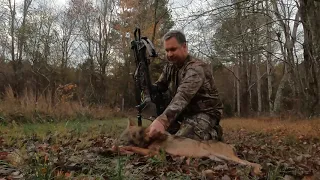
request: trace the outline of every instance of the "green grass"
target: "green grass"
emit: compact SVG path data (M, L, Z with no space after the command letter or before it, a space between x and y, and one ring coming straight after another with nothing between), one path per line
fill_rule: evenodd
M71 120L63 122L56 122L34 123L26 123L20 124L12 123L8 125L0 125L0 129L1 135L5 141L12 139L18 139L22 138L27 137L37 136L37 138L46 138L48 134L66 134L71 132L76 135L82 136L81 134L86 132L90 135L105 134L114 137L118 135L126 128L128 120L127 118L113 118L115 119L95 120ZM146 126L151 123L147 120L143 120L143 125Z
M82 152L87 152L84 154L88 154L90 149L95 141L104 142L104 138L110 137L113 138L117 138L126 127L128 122L128 118L109 118L111 119L100 120L80 119L61 122L27 123L18 124L14 122L6 125L0 125L0 135L5 145L3 148L7 147L15 149L15 153L11 153L10 159L10 163L17 167L20 167L25 172L27 177L33 179L53 179L56 175L57 168L53 164L55 158L62 157L68 157L69 160L75 157L74 162L81 162L82 156L83 156ZM124 167L128 158L119 156L113 157L105 157L101 156L94 164L84 164L80 165L84 168L73 176L83 176L94 177L98 179L103 179L102 176L106 175L115 179L125 179L124 174ZM57 150L49 149L43 152L38 150L34 155L27 152L28 147L31 148L30 143L35 144L39 143L48 142L51 147L57 146L61 148L64 153L60 155ZM149 125L151 121L143 120L143 126ZM69 162L67 159L61 162ZM44 160L46 156L48 159Z

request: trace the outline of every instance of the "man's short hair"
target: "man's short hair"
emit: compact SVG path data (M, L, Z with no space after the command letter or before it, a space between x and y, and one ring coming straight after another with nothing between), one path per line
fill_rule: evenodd
M164 41L170 39L170 38L175 37L177 40L179 44L187 43L186 42L186 38L184 34L185 33L180 32L182 31L176 30L172 30L168 32L163 36L163 39Z

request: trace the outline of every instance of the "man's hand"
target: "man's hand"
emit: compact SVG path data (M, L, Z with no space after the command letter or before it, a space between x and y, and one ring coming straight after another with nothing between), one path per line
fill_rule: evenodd
M148 133L147 131L149 137L151 138L156 134L159 132L163 133L165 132L165 128L163 124L157 119L159 118L155 119L147 129Z

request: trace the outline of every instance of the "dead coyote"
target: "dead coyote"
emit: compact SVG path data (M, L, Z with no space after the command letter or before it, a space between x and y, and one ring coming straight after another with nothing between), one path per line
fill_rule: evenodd
M254 163L241 159L236 156L234 149L231 145L222 142L216 141L199 141L188 138L181 137L168 134L159 133L155 139L150 139L146 134L146 128L137 126L135 124L132 120L129 119L128 126L121 135L119 139L120 144L126 143L122 146L115 145L112 149L115 151L119 151L123 153L135 153L143 155L148 155L152 156L158 154L162 148L166 153L176 156L181 156L197 158L207 157L213 160L223 160L232 161L244 165L250 165L253 169L253 173L257 175L261 174L262 165Z

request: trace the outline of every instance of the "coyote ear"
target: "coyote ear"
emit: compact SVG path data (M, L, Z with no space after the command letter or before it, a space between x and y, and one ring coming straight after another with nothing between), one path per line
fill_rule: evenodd
M134 121L134 119L133 121L130 117L128 121L128 127L127 125L128 128L134 126L136 126L136 123Z

